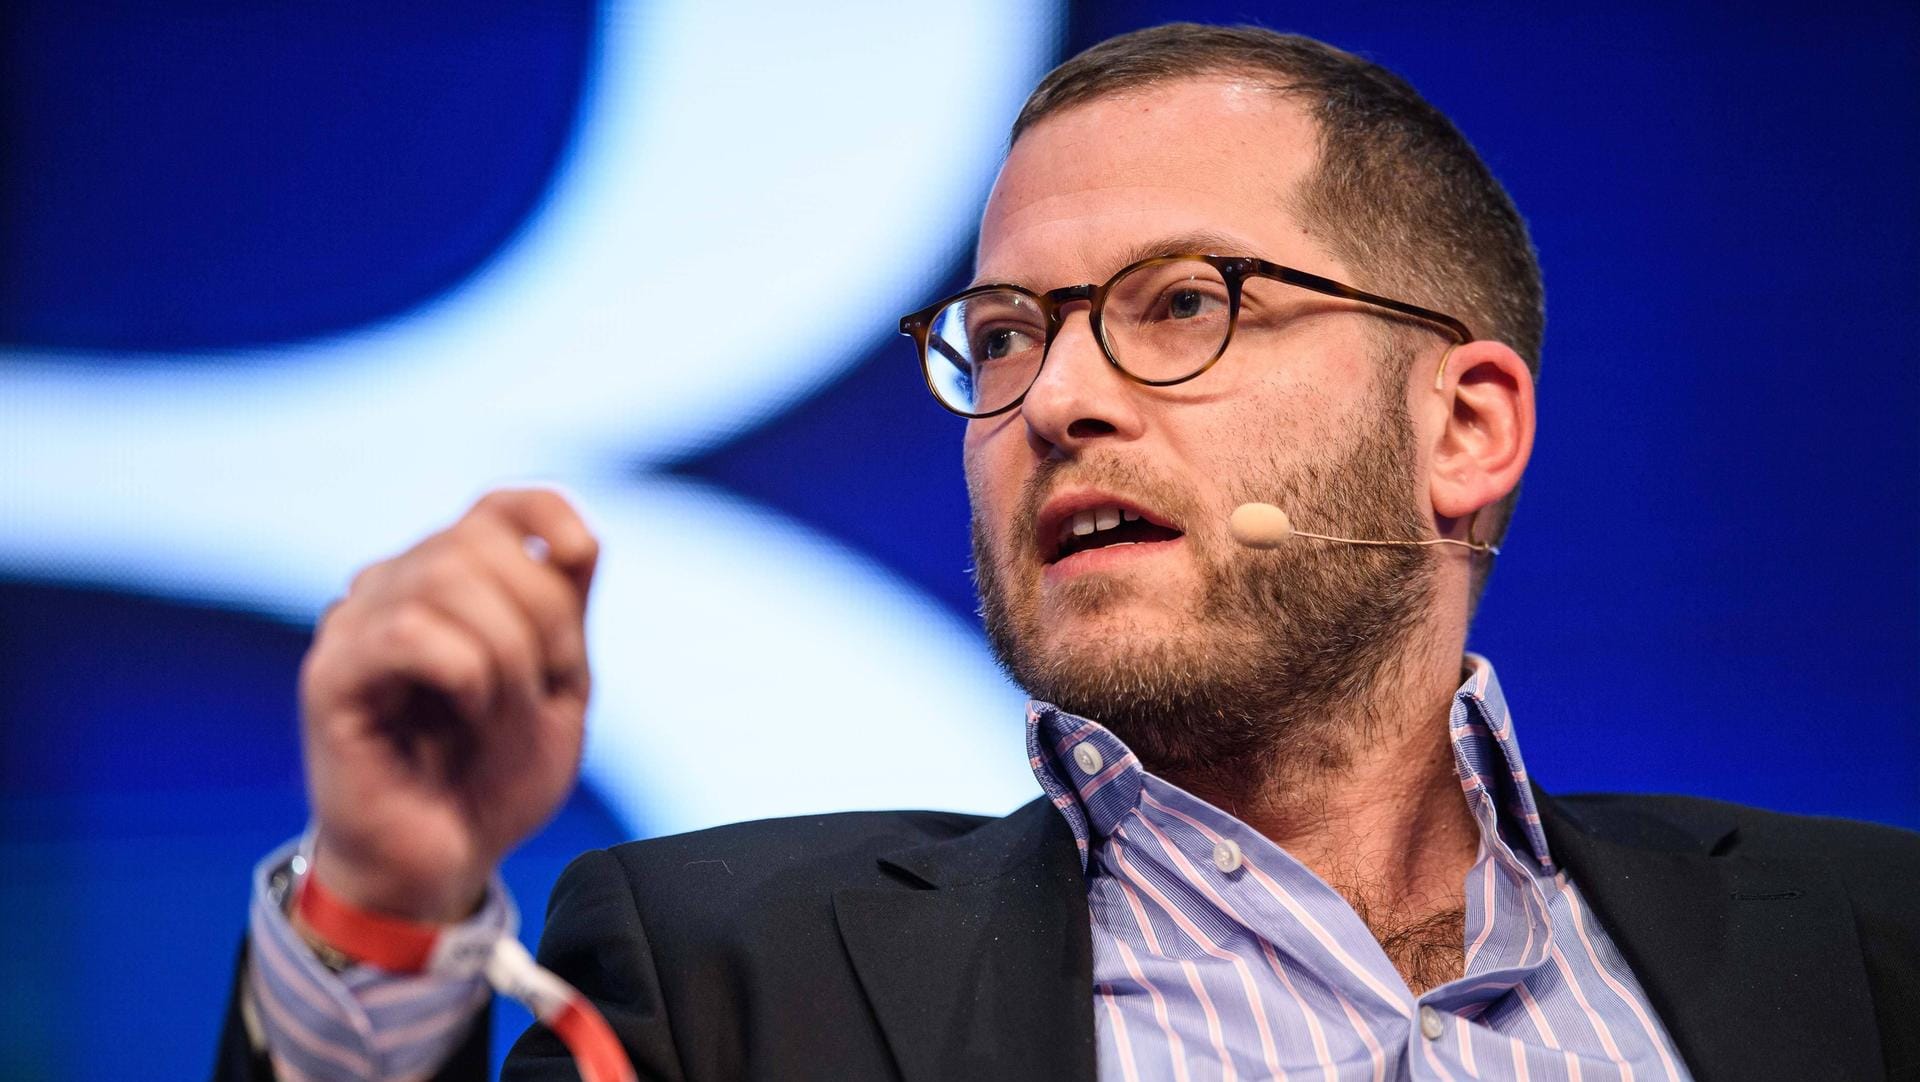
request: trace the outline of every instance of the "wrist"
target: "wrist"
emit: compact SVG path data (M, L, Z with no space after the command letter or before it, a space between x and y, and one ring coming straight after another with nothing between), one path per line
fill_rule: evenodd
M294 887L290 917L291 925L328 968L339 971L354 963L365 963L398 975L425 972L432 962L445 925L407 920L361 908L333 893L310 874L301 876Z
M344 853L342 847L329 842L324 832L316 836L307 855L306 876L316 878L329 894L354 908L401 920L429 924L457 924L474 916L485 902L490 870L481 869L461 874L431 878L397 874L390 868L357 861Z

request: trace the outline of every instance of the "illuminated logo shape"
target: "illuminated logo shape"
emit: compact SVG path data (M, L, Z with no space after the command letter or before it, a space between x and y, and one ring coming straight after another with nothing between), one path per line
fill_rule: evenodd
M632 827L660 833L748 817L863 806L1010 808L1034 790L1020 749L1018 695L999 678L970 628L851 551L728 493L664 475L635 476L634 460L664 462L741 430L837 374L964 251L1008 121L1052 54L1056 13L1032 4L876 2L835 6L831 19L804 5L680 3L610 8L577 143L545 205L512 246L461 288L387 324L278 350L272 363L87 368L82 358L5 354L0 381L0 562L10 573L107 584L309 621L361 563L404 547L496 484L552 480L574 493L607 551L589 620L597 673L587 777ZM748 269L791 262L795 273L775 281Z

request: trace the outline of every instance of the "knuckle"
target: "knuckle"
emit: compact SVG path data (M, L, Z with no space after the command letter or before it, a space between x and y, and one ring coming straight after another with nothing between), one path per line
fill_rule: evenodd
M422 553L409 567L407 593L414 596L441 596L464 587L473 580L474 570L465 554L454 546L440 546L429 552Z
M537 513L545 507L545 498L554 496L551 490L527 487L504 487L491 490L482 496L474 505L474 512L487 516L511 519L517 519L531 511Z
M329 634L330 630L337 627L341 620L341 613L347 602L347 598L341 597L330 601L316 619L314 626L314 637L316 641Z
M382 562L368 565L358 570L350 580L347 593L349 597L365 595L375 590L386 568L386 564Z
M482 495L473 505L471 513L494 515L501 514L514 504L516 490L509 488L496 488Z
M549 486L530 486L515 490L517 495L529 506L543 513L552 513L556 511L566 511L568 504L557 490Z
M547 533L563 534L576 525L577 519L569 502L558 492L549 488L524 490L523 497L529 519L540 524Z
M530 630L522 627L505 636L497 648L499 652L499 661L503 670L523 680L539 669L539 651Z
M423 604L416 601L407 601L393 606L380 625L379 634L380 644L396 651L415 651L430 642L436 630L434 614Z
M484 658L476 651L462 651L450 658L445 667L446 690L458 698L468 701L474 701L484 697L491 687L492 673Z
M310 679L316 671L323 672L332 667L337 656L347 649L353 637L353 630L339 614L337 607L330 611L316 624L313 636L301 660L300 672L302 681Z
M325 642L318 641L308 649L301 659L298 672L297 683L300 688L310 690L327 683L334 666L335 651Z

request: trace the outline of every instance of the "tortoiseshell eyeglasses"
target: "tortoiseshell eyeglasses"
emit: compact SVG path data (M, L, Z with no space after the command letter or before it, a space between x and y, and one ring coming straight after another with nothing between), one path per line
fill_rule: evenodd
M1155 388L1182 383L1204 373L1225 353L1240 320L1245 281L1253 276L1326 296L1361 302L1433 325L1459 344L1473 340L1467 325L1448 315L1374 294L1323 277L1251 257L1179 253L1144 259L1122 268L1105 283L1067 286L1040 293L1016 285L988 284L973 287L900 319L900 331L914 340L928 388L943 407L966 418L990 417L1018 406L1036 380L1069 303L1089 301L1089 324L1109 363L1129 379Z

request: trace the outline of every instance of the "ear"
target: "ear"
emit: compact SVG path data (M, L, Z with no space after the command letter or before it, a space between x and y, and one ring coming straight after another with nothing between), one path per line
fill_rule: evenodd
M1502 499L1518 485L1530 456L1536 424L1533 377L1526 363L1511 347L1496 341L1473 341L1451 349L1429 389L1446 412L1435 437L1428 481L1434 512L1443 519L1462 519Z

